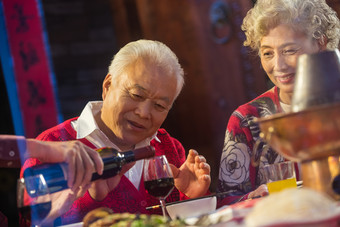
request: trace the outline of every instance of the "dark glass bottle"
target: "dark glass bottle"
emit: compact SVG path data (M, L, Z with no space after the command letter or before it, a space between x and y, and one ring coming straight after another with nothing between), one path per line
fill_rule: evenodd
M124 152L119 152L115 149L106 147L97 150L100 154L103 160L104 166L104 170L102 176L97 173L93 173L91 181L94 181L98 179L106 179L117 175L125 164L135 161L155 156L155 149L151 146L147 146L142 148L141 148ZM41 174L43 175L48 186L50 194L51 193L57 192L68 188L67 183L67 163L48 163L34 166L25 169L24 173L24 177Z

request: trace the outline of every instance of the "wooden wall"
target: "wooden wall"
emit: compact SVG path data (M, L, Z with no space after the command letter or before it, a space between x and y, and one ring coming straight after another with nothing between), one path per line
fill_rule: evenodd
M207 158L212 168L212 183L211 190L214 191L218 172L220 153L222 149L225 128L231 112L238 106L248 101L266 90L268 86L266 77L260 66L257 56L249 55L248 50L242 47L243 34L240 30L240 25L244 16L255 0L106 0L96 1L74 0L42 0L43 10L50 47L53 67L57 82L59 104L64 120L79 115L84 106L88 101L101 99L101 84L107 72L107 67L114 53L128 42L142 38L158 40L163 42L167 45L177 54L186 74L186 84L182 93L178 99L163 126L173 135L180 140L187 149L195 148ZM229 42L221 44L216 43L212 37L212 28L210 16L210 10L218 1L228 5L228 22L215 31L219 38L230 34ZM18 169L0 169L0 174L3 185L0 189L3 195L1 201L10 200L16 193L10 187L18 176ZM13 130L7 97L4 92L3 78L0 82L1 94L0 100L4 109L1 113L1 133L12 134ZM9 219L17 221L15 208L15 204L11 202L4 202L0 208L1 211L7 211ZM340 15L340 0L326 0L331 5Z
M186 74L186 83L184 89L175 104L163 126L174 136L182 142L186 149L192 148L196 149L206 157L212 168L213 181L211 190L215 190L215 183L217 178L220 154L222 149L225 130L228 118L233 110L239 105L257 96L266 90L266 77L259 64L257 56L249 55L248 50L242 47L244 36L240 28L241 22L247 11L253 5L251 0L242 0L217 1L209 0L173 0L169 1L149 0L111 0L111 4L118 45L122 46L129 41L142 38L162 41L175 52ZM219 39L227 35L231 37L227 43L219 44L214 41L210 16L210 9L218 2L225 3L228 8L228 14L229 21L216 30L216 35Z
M43 0L43 5L53 64L57 81L59 102L62 113L65 119L79 115L87 101L101 99L101 84L107 72L107 67L112 57L118 49L131 41L143 38L162 41L175 52L186 74L186 84L163 126L175 137L179 139L187 149L192 148L196 149L206 157L212 168L212 174L213 182L210 190L215 191L215 183L217 178L220 154L222 149L226 124L231 113L238 106L250 100L263 92L269 87L266 75L261 68L258 57L252 54L242 46L244 35L240 29L243 17L253 4L253 0L108 0L96 1L72 0L68 1L52 0ZM227 5L227 22L216 29L216 36L220 38L227 35L231 37L226 43L216 43L212 34L211 9L219 3ZM339 12L339 0L328 0L329 4Z
M110 4L108 0L95 1L75 0L64 1L58 0L43 0L43 8L51 53L53 68L56 77L59 105L64 119L68 119L72 117L78 116L88 101L97 100L101 100L102 82L106 75L108 66L113 56L117 51L117 46L115 33L113 26L112 13L110 9Z

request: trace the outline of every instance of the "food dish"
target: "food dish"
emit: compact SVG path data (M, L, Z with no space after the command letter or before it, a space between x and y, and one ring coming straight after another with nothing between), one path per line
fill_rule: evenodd
M150 227L154 226L173 227L178 227L185 226L184 222L181 220L177 220L171 221L167 219L160 215L149 215L141 214L139 215L127 213L117 213L115 214L110 214L105 217L104 217L93 222L88 226L91 227L95 227L118 226L116 227L125 226L129 226Z
M201 226L222 227L226 226L239 227L251 227L255 226L268 227L289 227L293 226L304 227L336 227L340 221L340 203L320 193L307 188L302 188L298 189L290 189L268 196L256 199L243 201L232 205L223 207L208 213L194 217L185 218L184 220L174 220L164 226ZM63 226L64 227L80 227L83 223L75 223L75 224ZM192 205L188 210L194 210L198 205ZM294 207L287 208L287 204L291 204L294 203ZM253 223L248 223L251 218ZM279 216L273 216L276 212ZM125 214L115 214L120 216ZM253 220L251 216L257 218ZM176 225L174 221L179 221ZM148 226L158 226L157 224L153 225ZM262 209L264 205L266 208Z
M264 227L293 227L291 226L300 227L337 227L339 226L340 218L340 207L338 207L335 211L335 213L331 215L328 215L324 217L320 218L313 218L313 220L309 220L307 219L303 220L291 221L281 221L276 223L272 223L267 225L261 226Z
M83 227L93 227L116 226L133 226L144 227L142 226L149 227L157 226L168 227L178 227L185 226L184 220L181 219L171 220L160 215L133 214L129 213L115 213L110 209L106 207L101 207L91 211L84 216L83 221ZM76 227L75 225L71 227Z
M281 192L270 195L256 203L248 215L246 215L244 222L247 227L270 226L291 226L293 223L301 225L305 225L309 224L308 226L314 223L330 222L332 220L336 220L339 215L340 217L340 208L336 202L327 195L308 188L301 188L299 189L296 188L292 189L287 189Z
M311 189L302 188L298 189L288 189L279 193L256 199L243 201L229 206L225 206L218 209L215 212L197 217L189 218L185 219L185 222L191 225L198 226L223 227L225 226L240 227L293 227L334 227L339 226L340 220L340 203L335 201L327 196ZM293 206L288 205L293 204Z

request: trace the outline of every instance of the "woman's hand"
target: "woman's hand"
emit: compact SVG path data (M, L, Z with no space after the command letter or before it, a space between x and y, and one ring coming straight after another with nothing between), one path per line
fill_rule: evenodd
M68 185L73 191L78 190L79 186L85 187L90 181L93 173L96 172L101 175L103 172L103 162L98 152L90 148L84 144L79 141L51 142L44 141L40 141L33 139L27 139L27 156L32 157L38 158L41 162L45 163L49 163L66 162L68 165Z
M268 189L266 184L261 184L263 185L260 185L257 189L253 191L248 194L248 199L250 199L256 197L261 197L265 196L269 194Z
M39 159L43 163L55 163L64 162L68 164L68 185L70 189L65 190L51 194L52 207L47 217L43 220L42 225L47 226L53 226L53 221L60 216L69 210L75 200L84 195L91 185L91 179L94 172L101 174L103 173L103 162L98 152L90 148L79 141L52 142L46 141L41 141L33 139L26 139L26 141L21 138L17 138L17 145L21 152L22 157L29 158L31 157Z
M210 171L210 167L206 160L203 156L199 155L197 151L191 149L186 160L179 169L175 165L170 164L174 177L175 187L183 193L190 198L194 198L202 196L208 191L211 182Z

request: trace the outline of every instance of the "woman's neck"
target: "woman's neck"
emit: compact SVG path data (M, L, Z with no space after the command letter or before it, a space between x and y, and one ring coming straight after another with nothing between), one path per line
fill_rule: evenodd
M282 92L280 89L279 92L279 96L280 102L285 103L283 104L291 105L291 104L293 93L288 93Z

